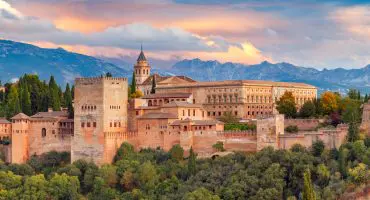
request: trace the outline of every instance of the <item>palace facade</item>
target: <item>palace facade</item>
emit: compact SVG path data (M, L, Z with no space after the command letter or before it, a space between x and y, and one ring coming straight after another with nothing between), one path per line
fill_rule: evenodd
M211 156L218 152L211 146L221 141L227 151L236 151L255 152L265 147L270 146L277 149L289 149L293 144L298 143L308 147L316 140L321 139L330 147L337 147L342 143L347 131L347 127L343 125L333 130L326 130L322 129L312 132L305 132L293 135L284 133L285 124L283 116L278 114L275 108L276 103L285 91L292 91L296 101L298 110L306 101L316 99L317 91L315 87L307 84L249 80L238 80L207 82L199 82L184 76L161 76L157 74L150 75L151 68L142 50L134 67L137 88L143 92L144 96L136 99L128 99L128 80L124 78L103 77L89 78L76 78L75 83L74 106L74 119L68 119L66 112L56 111L43 112L30 116L21 113L8 120L0 119L0 139L12 141L4 149L8 162L17 163L24 163L33 155L38 155L52 150L71 152L72 162L79 159L91 160L97 164L111 163L117 150L124 141L131 144L138 150L145 148L161 148L167 151L174 145L178 144L182 146L187 154L191 146L200 157ZM231 114L243 120L249 120L256 125L256 130L240 131L224 131L224 123L217 120L225 114ZM155 94L150 93L152 86L153 78L156 83ZM289 121L289 125L296 123L307 123L300 121Z

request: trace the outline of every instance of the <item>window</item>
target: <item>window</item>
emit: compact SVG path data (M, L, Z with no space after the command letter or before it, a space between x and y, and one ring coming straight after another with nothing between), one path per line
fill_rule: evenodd
M82 128L86 127L85 126L84 122L82 122L81 125Z
M136 111L136 115L139 115L139 111Z
M42 137L46 137L46 129L44 128L42 128Z
M185 110L183 110L183 116L185 116Z
M112 122L110 122L110 127L112 127Z
M190 109L188 109L188 116L190 116Z
M117 123L115 121L114 123L114 127L117 127Z
M90 122L87 122L87 127L90 127L91 126Z
M193 111L193 116L195 116L195 108Z
M96 122L93 122L93 126L95 129L96 126Z

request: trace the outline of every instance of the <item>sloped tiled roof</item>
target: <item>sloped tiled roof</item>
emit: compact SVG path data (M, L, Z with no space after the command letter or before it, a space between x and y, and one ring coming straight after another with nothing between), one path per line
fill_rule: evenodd
M145 99L162 98L188 98L193 94L189 93L157 93L155 94L149 94L142 97L140 98Z
M193 123L193 125L209 125L224 124L223 122L216 120L196 120L186 119L184 120L176 120L170 125L181 125L179 124L189 122Z
M68 117L68 113L65 111L54 111L50 112L39 112L32 116L30 117L33 118L47 118L64 117Z
M196 82L196 81L188 77L184 76L162 76L158 74L154 74L152 75L145 80L142 84L143 85L147 85L152 84L153 75L154 77L155 75L155 80L158 85L159 83L168 79L176 77L177 78L185 81L186 82L192 83Z
M7 124L12 123L10 122L5 118L0 118L0 124Z
M159 85L156 87L161 88L179 88L198 87L202 87L223 86L237 86L248 85L265 86L286 87L295 87L312 88L316 88L315 86L303 83L289 82L276 82L272 81L252 80L225 80L223 81L203 82L196 82L184 84L164 85Z
M18 114L12 117L11 119L17 119L15 120L24 119L30 119L30 117L23 113L18 113Z
M175 115L171 113L157 112L153 112L145 114L142 116L137 118L142 119L175 119L179 118Z
M141 51L137 60L138 61L147 61L145 56L143 52L144 51Z
M162 107L181 107L196 108L202 108L202 105L198 104L193 104L188 102L180 101L173 101L169 103L163 105Z

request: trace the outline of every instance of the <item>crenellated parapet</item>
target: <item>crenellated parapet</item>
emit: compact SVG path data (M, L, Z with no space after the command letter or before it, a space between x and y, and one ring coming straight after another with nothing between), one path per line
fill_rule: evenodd
M124 77L86 77L80 77L75 79L75 83L76 85L80 84L85 85L89 85L96 84L100 83L105 80L108 81L128 81L128 79Z
M254 130L246 130L242 131L238 130L228 130L226 131L218 131L217 134L218 137L235 138L251 137L255 137L257 136L257 132Z
M132 132L104 132L104 138L107 139L123 139L134 138L138 137L138 132L134 131Z

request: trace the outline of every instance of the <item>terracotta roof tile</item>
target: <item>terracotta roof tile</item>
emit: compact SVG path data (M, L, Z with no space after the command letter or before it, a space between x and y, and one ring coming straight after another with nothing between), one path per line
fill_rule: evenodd
M18 119L16 120L23 119L30 119L30 117L23 113L18 113L18 114L12 117L11 119Z
M8 124L12 122L9 121L5 118L0 118L0 124Z

